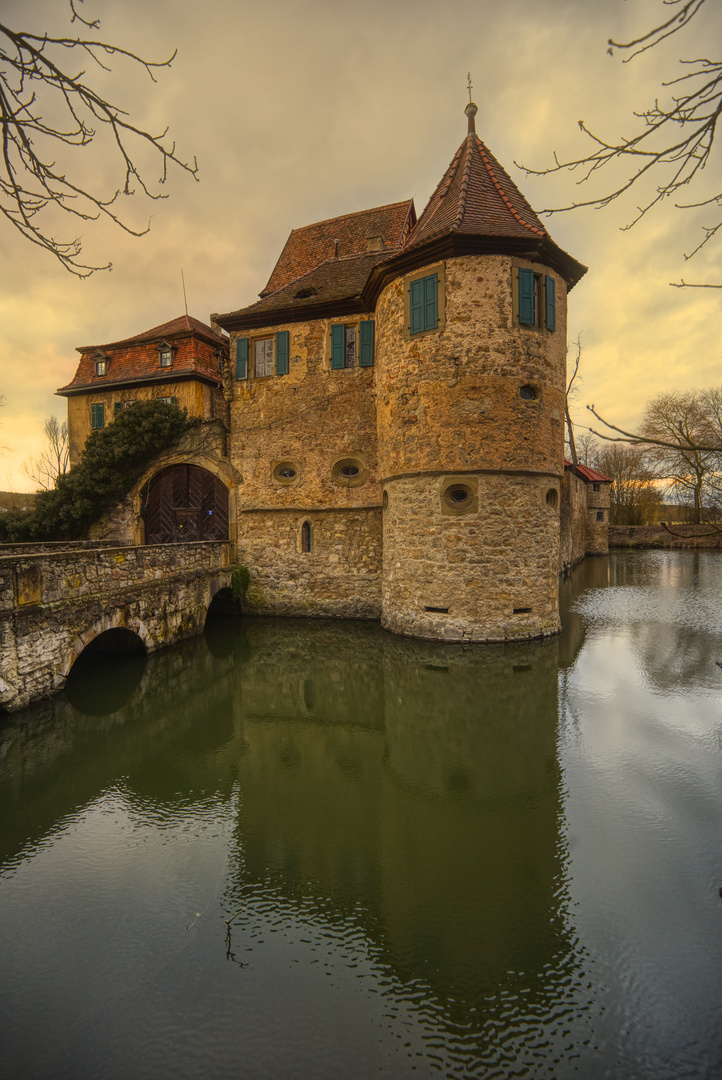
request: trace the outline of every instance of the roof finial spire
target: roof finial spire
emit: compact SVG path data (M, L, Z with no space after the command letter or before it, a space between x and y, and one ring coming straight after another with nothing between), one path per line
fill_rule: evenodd
M467 79L469 98L469 103L465 108L465 113L468 118L468 134L475 134L475 116L478 111L476 104L472 100L471 94L472 90L472 86L470 72L467 75Z

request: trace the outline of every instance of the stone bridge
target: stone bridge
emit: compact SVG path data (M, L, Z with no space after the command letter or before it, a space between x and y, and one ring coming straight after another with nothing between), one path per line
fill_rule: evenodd
M225 540L122 547L100 542L2 546L0 557L0 710L15 711L61 690L77 657L90 642L109 631L126 631L119 637L132 641L132 634L148 653L202 632L209 607L218 591L231 585L231 544Z

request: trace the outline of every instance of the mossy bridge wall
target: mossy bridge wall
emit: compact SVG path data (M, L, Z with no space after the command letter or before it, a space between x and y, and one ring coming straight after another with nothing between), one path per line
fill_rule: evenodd
M231 586L231 544L225 540L145 546L75 545L50 544L6 546L0 555L0 708L12 712L61 690L77 657L91 641L107 630L123 628L135 634L149 653L203 631L207 611L218 590Z

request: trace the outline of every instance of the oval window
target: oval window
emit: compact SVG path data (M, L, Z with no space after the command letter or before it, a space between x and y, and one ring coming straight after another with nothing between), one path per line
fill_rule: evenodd
M443 493L443 500L447 507L459 512L473 511L475 507L474 491L468 485L457 483L449 486Z
M552 488L547 491L546 496L546 505L553 509L557 507L558 501L558 494L556 489Z
M368 478L368 469L363 460L359 458L349 457L338 460L334 465L332 471L332 478L334 482L342 486L351 487L363 484Z
M273 479L277 484L288 485L298 483L299 479L299 468L297 464L289 461L284 461L279 463L274 467L272 475Z
M519 395L524 400L535 400L538 396L538 390L536 387L529 385L525 385L520 388Z

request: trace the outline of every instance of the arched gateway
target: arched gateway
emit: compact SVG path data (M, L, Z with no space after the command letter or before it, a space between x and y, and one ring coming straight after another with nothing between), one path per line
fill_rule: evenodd
M162 470L149 481L141 495L142 514L145 522L145 544L155 544L204 540L228 540L228 490L224 482L203 467L187 464L177 464Z

